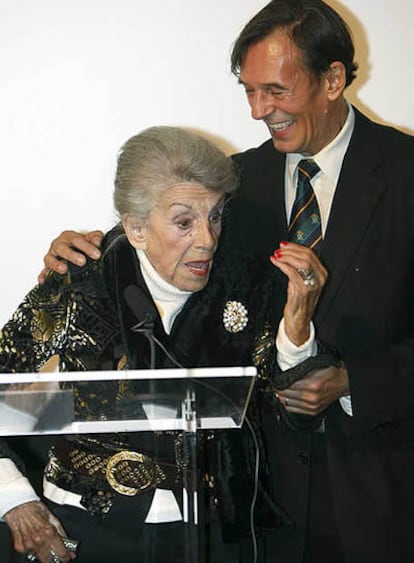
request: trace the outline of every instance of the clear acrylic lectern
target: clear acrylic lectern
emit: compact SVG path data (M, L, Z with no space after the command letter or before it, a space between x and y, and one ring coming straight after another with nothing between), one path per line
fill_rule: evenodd
M197 496L198 481L197 444L197 433L204 430L241 428L255 381L256 371L254 367L233 367L229 368L206 368L81 372L61 372L0 375L0 436L54 434L96 434L105 433L179 431L187 448L188 462L183 471L183 514L186 552L185 563L206 563L199 539L199 514ZM79 392L101 396L105 393L113 399L105 403L97 403L96 407L85 414L77 406ZM126 393L110 393L120 384Z

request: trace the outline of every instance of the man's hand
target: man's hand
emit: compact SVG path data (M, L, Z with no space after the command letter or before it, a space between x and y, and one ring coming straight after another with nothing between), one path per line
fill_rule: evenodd
M52 242L48 252L44 258L44 262L45 266L38 276L38 283L43 283L49 270L53 270L61 274L67 273L67 266L66 261L82 267L85 263L85 256L76 250L79 250L92 259L98 259L101 255L99 249L103 236L103 232L98 230L89 232L84 234L73 231L64 231L55 239Z
M20 553L29 553L34 555L43 563L50 563L52 551L63 563L68 563L76 556L68 551L63 544L62 537L67 535L60 522L53 515L43 503L35 501L23 504L9 511L4 517L4 519L11 531L13 538L15 550Z
M345 367L330 367L312 372L283 391L278 392L279 399L288 412L315 416L319 414L337 399L350 393L348 373Z

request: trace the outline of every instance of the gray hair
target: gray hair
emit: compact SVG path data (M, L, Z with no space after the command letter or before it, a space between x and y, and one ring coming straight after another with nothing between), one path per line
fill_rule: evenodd
M145 220L153 208L160 193L176 184L197 183L214 192L221 193L232 193L237 188L239 179L236 164L212 143L202 136L178 127L159 126L147 129L129 139L121 148L118 158L114 195L114 205L121 218L126 213Z

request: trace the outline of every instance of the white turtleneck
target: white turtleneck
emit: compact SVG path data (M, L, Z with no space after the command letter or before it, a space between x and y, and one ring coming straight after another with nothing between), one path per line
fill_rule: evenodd
M173 323L176 317L182 309L193 292L180 290L163 279L154 268L143 250L138 249L136 250L141 269L141 271L145 282L157 307L159 313L166 333L170 334Z

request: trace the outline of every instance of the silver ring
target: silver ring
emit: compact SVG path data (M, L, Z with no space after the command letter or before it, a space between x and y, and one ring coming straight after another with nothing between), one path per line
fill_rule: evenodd
M49 563L62 563L62 561L58 555L51 549L50 554L50 559Z
M288 406L288 399L289 398L285 397L285 407Z
M316 278L312 269L299 269L297 270L303 281L304 285L312 287L316 285Z
M62 540L66 549L71 552L76 553L78 545L79 545L79 540L78 540L71 538L62 537Z

